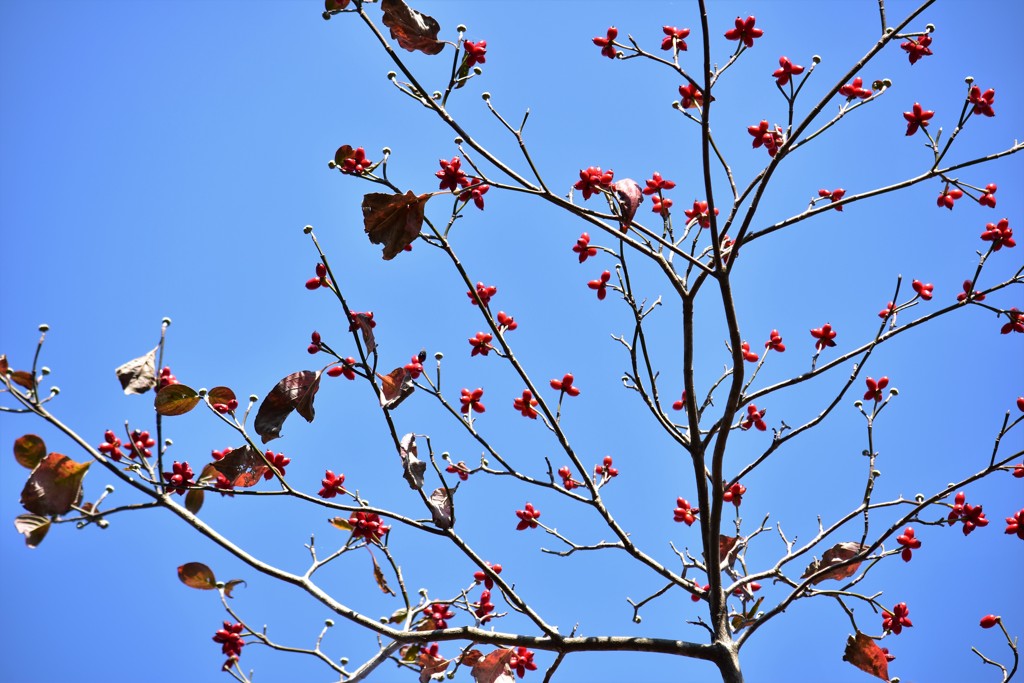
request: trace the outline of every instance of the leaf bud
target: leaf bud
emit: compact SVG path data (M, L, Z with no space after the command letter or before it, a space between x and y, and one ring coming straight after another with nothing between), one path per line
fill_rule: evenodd
M311 225L305 225L303 229L304 234L310 234L313 230L313 226Z
M456 28L457 32L461 33L465 33L468 29L466 25L462 24L459 24Z
M642 619L641 615L637 615L633 617L633 622L637 624L641 623Z
M880 470L875 469L877 470L872 470L872 477L876 478L881 476L881 474Z
M491 98L491 94L488 92L484 92L481 96L483 100L487 101Z
M162 326L166 327L171 325L172 324L172 320L168 317L164 317L161 322Z
M332 170L338 167L336 163L333 159L328 161L328 168Z
M99 519L96 523L99 528L102 529L107 529L109 526L109 522L105 519Z
M890 79L886 78L882 79L882 83L883 87L887 88L892 86L892 82Z
M893 387L894 388L891 388L889 392L891 396L898 396L899 392L897 388Z
M821 57L818 55L813 55L812 58L812 63L817 64L821 62Z
M463 144L464 140L460 137L456 137L455 139L454 137L454 144L459 145Z
M49 325L44 323L38 326L38 330L43 333L46 333L50 329Z
M171 438L167 438L164 440L166 448L167 447L173 446L173 442Z
M387 76L388 80L395 80L397 77L397 73L394 71L388 71Z
M205 388L200 388L197 392L197 393L200 398L205 397L208 392L209 391Z
M114 492L115 488L113 485L109 484L104 487L104 491L108 494Z
M331 619L326 619L325 622L325 626L329 628L334 626L334 621Z
M382 154L385 156L389 156L392 152L391 148L386 146L382 148Z
M436 90L432 93L431 98L435 100L439 100L441 97L442 93Z
M257 395L256 394L252 394L251 396L250 394L249 400L252 404L259 400Z
M438 361L440 361L443 359L444 355L443 353L439 351L434 354L434 358Z
M349 660L350 659L346 657L342 657L339 661L340 661L341 665L344 666L348 664Z
M59 394L60 393L60 389L58 386L54 386L50 388L50 393L55 396Z
M965 83L969 85L973 83L975 79L971 76L966 76L964 80L965 80Z
M935 27L934 24L928 23L925 28L926 32L930 33L935 31Z
M51 371L49 367L45 366L43 366L40 371L43 376L49 375Z
M483 71L480 67L474 67L473 70L474 75L478 75L476 76L482 75Z
M863 407L863 401L859 400L858 400L854 402L854 406L859 409Z
M322 17L325 21L331 19L331 15L330 12L325 11L322 13Z
M925 499L925 496L921 493L919 493L915 495L915 502L919 504L923 503Z

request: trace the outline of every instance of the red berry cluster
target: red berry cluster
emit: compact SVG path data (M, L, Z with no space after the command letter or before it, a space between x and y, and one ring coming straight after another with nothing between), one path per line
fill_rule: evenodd
M433 629L444 629L448 627L447 620L455 616L455 613L449 609L451 605L443 603L432 603L424 609L424 617L429 620Z
M845 190L841 188L833 190L819 189L818 194L820 198L828 198L831 203L835 203L842 199L845 194ZM835 210L841 212L844 210L842 204L834 207Z
M605 456L600 464L594 466L594 477L609 480L615 477L619 474L618 469L612 466L613 462L613 458L610 456Z
M581 263L585 262L587 258L597 255L597 248L589 246L590 241L590 237L587 232L583 232L578 239L576 245L573 246L572 251L578 254L580 264Z
M770 334L770 339L764 344L765 348L779 352L784 352L786 347L782 342L782 338L777 329L773 329Z
M918 39L910 38L907 42L901 43L900 47L907 52L910 64L913 65L923 57L932 55L933 54L929 47L932 41L931 35L921 35Z
M997 190L997 184L991 183L986 185L984 193L978 199L979 204L995 209L996 204L996 199L994 195Z
M759 431L766 431L767 427L763 419L766 413L766 409L759 410L755 404L749 404L747 407L747 415L739 427L744 431L754 427Z
M466 295L470 298L470 303L475 305L478 297L483 306L488 306L491 299L498 291L496 286L485 286L482 282L478 282L475 287L475 296L473 291L468 291Z
M571 469L567 466L563 466L558 471L559 476L561 476L563 480L563 487L568 491L582 486L582 483L575 481L572 477ZM519 514L517 510L517 515Z
M326 266L322 263L318 263L315 268L316 276L306 281L305 286L308 290L315 290L321 287L329 287L329 282L327 279L327 271Z
M677 500L677 506L674 510L674 521L684 523L688 526L692 526L699 512L698 508L691 507L689 503L686 499L679 497Z
M604 173L600 167L589 167L579 172L580 178L574 185L574 189L582 191L584 200L589 199L592 195L611 188L613 182L614 172L610 169Z
M172 493L183 495L186 491L189 485L195 483L192 481L194 473L187 461L183 462L174 461L172 465L172 471L163 473L163 477L168 483L167 490Z
M532 671L536 670L537 666L533 661L534 653L523 646L519 646L516 650L510 657L508 663L509 668L516 671L518 677L523 678L527 670Z
M972 113L975 115L983 115L987 117L991 117L995 116L993 108L995 94L994 89L989 89L983 92L977 85L970 87L968 98L968 102L973 105Z
M220 461L234 450L230 447L227 447L220 451L216 450L211 450L211 456L214 461Z
M337 377L343 375L350 380L354 380L356 375L354 369L356 362L355 358L351 357L344 358L341 365L334 365L326 371L329 377Z
M166 386L175 385L179 383L176 377L173 375L170 367L166 366L160 371L157 390L161 389Z
M776 80L777 85L781 87L790 83L792 76L802 74L805 69L803 66L795 65L786 56L781 56L779 59L780 68L774 71L772 75Z
M499 311L496 318L500 331L515 331L518 327L518 323L514 320L513 316L507 314L503 311Z
M593 43L601 48L602 55L612 59L616 58L616 52L614 42L618 34L618 30L614 27L609 27L605 37L598 36L593 38Z
M550 384L551 388L562 393L572 397L578 396L580 393L580 389L573 385L574 377L571 373L566 373L561 380L557 379L550 380Z
M737 482L726 488L723 494L723 501L727 502L731 502L738 508L742 502L742 497L746 492L748 488Z
M901 555L904 562L909 562L912 557L912 551L921 547L922 543L919 539L915 538L915 532L913 528L909 526L905 528L902 535L898 536L896 540L903 548Z
M345 159L339 169L342 173L346 174L361 175L374 163L365 157L365 148L359 147L354 150L352 155Z
M216 480L214 482L214 488L220 492L222 496L226 495L230 497L234 497L232 492L235 486L234 482L230 479L222 472L218 472Z
M762 29L755 28L755 24L756 20L754 16L748 16L745 20L738 17L735 20L735 27L725 32L724 37L729 40L733 40L742 41L743 45L748 48L752 48L754 39L761 37L764 33Z
M474 613L479 620L481 625L486 623L495 616L492 613L495 607L490 601L491 593L488 589L481 592L480 599L475 608Z
M125 454L120 449L122 443L112 430L106 430L104 434L104 442L98 446L98 450L112 458L115 461L120 461Z
M349 520L349 524L353 527L352 538L363 538L369 543L380 543L383 536L387 534L391 528L383 523L378 514L360 511L352 514Z
M759 359L759 355L751 351L749 343L744 340L741 345L741 352L743 357L745 361L750 362L757 362Z
M314 330L311 334L311 338L310 343L307 348L307 352L312 355L319 353L322 347L322 339L320 333Z
M458 194L459 200L467 203L472 200L474 204L479 210L483 210L485 206L484 194L490 189L490 186L482 182L482 179L472 177L467 179L466 188Z
M1007 534L1016 535L1019 539L1024 540L1024 507L1012 516L1005 518L1007 525L1005 532Z
M327 499L333 498L339 494L344 494L348 492L344 489L345 474L336 475L330 470L326 470L322 483L322 487L318 494L321 497Z
M695 221L702 227L710 227L711 221L707 201L699 201L695 200L692 209L683 211L688 222ZM714 213L717 217L719 213L719 209L715 208Z
M706 595L710 589L710 584L705 584L702 588L695 580L693 584L697 592L691 594L691 602L698 602L705 598Z
M372 330L378 325L374 320L374 313L371 311L362 312L350 311L349 318L349 332L353 332L359 330L361 325L367 326Z
M687 46L685 39L690 35L690 28L678 28L670 26L663 26L663 32L666 37L662 39L661 50L687 51Z
M530 390L524 390L521 397L515 398L513 404L514 408L521 413L522 416L532 419L536 419L539 413L534 409L538 404L538 400L534 398Z
M443 159L439 160L441 170L435 173L435 176L440 179L439 189L445 190L456 191L466 178L465 172L461 170L461 159L458 157L453 157L450 162Z
M931 118L935 115L933 110L924 110L919 103L915 103L911 112L904 112L903 116L908 123L906 136L911 136L915 134L919 128L923 129L928 127Z
M541 516L541 512L535 509L532 503L526 503L524 510L516 510L516 515L520 520L515 530L521 530L537 528L538 524L537 520Z
M866 378L866 384L867 390L863 396L863 400L872 400L877 402L882 400L882 391L888 386L889 380L887 376L884 376L876 380L870 377Z
M1001 334L1008 334L1012 332L1024 333L1024 312L1019 311L1015 306L1008 311L1005 311L1009 318L1009 322L1005 323L1001 329Z
M986 223L986 229L981 235L981 240L992 242L992 251L1000 251L1002 247L1013 248L1015 245L1012 229L1008 226L1008 219L1004 218L999 221L995 224L991 223Z
M486 54L487 44L485 40L477 41L467 41L463 42L463 47L465 54L464 68L469 69L478 64L482 64L486 62Z
M784 137L783 132L780 126L776 125L774 129L770 129L768 121L762 120L757 126L748 126L748 133L753 135L752 148L758 148L764 146L770 157L774 158L784 141Z
M912 280L912 287L916 294L923 300L927 301L932 299L934 286L930 283L923 283L918 280Z
M912 627L913 625L907 616L910 613L906 603L902 602L895 605L891 611L887 610L883 610L883 630L897 635L901 633L903 627Z
M292 459L285 457L283 453L275 453L270 450L266 450L265 456L269 464L280 476L284 477L286 466L290 464ZM272 471L269 470L264 473L264 479L268 480L272 479L274 475Z
M871 97L873 93L870 89L863 88L863 79L857 76L851 83L843 85L839 90L840 95L847 98L848 101L855 99L866 99Z
M820 328L815 328L810 330L811 336L816 339L815 347L818 352L822 351L825 347L833 347L837 344L833 341L838 334L833 330L831 325L827 323Z
M979 505L975 506L965 503L965 495L962 491L956 494L954 503L947 519L951 526L959 520L963 525L962 529L965 536L970 534L975 528L987 526L989 522L985 517L982 510L983 506Z
M938 207L952 210L956 200L960 199L963 195L963 191L957 188L950 189L948 183L938 197L936 202Z
M655 172L651 179L646 180L646 187L641 191L645 195L654 195L652 199L653 206L652 211L666 217L673 201L663 196L663 191L675 188L676 183L669 180L663 179L659 172Z
M238 401L233 398L224 403L213 403L212 407L217 413L224 414L232 412L238 408Z
M756 582L751 582L743 586L737 587L732 593L733 596L746 600L752 598L752 594L758 591L762 588L761 584L755 581Z
M882 318L883 320L886 319L894 313L895 307L894 302L890 301L886 305L878 314L878 317Z
M480 570L474 573L474 581L477 583L483 583L488 590L493 589L494 582L492 577L487 572ZM487 567L494 575L501 574L502 570L502 565L498 564L491 564L490 562L486 562Z
M213 641L222 645L222 653L230 657L223 666L223 670L228 670L237 661L240 656L245 643L241 634L244 626L240 623L232 624L229 622L225 621L222 628L216 632L212 639Z
M144 457L151 457L152 453L151 448L156 444L155 440L151 438L148 431L133 430L130 436L130 441L126 446L129 450L128 454L129 458L134 459L139 456Z
M680 399L672 404L672 410L680 411L684 409L686 403L687 395L686 391L684 390L681 395Z
M471 349L471 358L480 355L487 356L492 349L491 342L494 338L490 333L478 332L475 336L468 339Z
M693 82L688 82L687 84L679 87L679 93L681 98L680 105L683 109L696 108L700 108L703 106L704 96L701 90ZM711 101L716 100L712 96Z
M448 465L446 468L446 472L457 474L457 475L461 481L467 481L471 472L463 460L457 463Z
M598 300L602 300L605 299L607 294L607 285L610 279L611 275L610 271L604 270L598 278L587 282L589 288L596 291Z
M486 408L480 401L484 392L483 388L478 388L472 391L465 388L461 390L461 411L464 415L468 415L471 410L478 413L484 413Z

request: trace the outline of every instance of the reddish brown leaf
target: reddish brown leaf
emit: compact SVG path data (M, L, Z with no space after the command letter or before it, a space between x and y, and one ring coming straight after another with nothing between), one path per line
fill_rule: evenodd
M448 529L452 527L454 523L454 517L453 502L447 490L443 487L439 487L432 492L429 501L431 509L432 518L436 526L442 529Z
M427 651L420 650L415 661L421 668L419 679L419 683L427 683L431 680L443 680L443 675L449 666L450 660L434 655Z
M185 508L194 514L197 514L201 509L204 503L205 497L205 491L202 489L193 489L188 490L185 496L184 503Z
M42 516L30 514L22 514L17 517L14 522L17 531L26 537L25 542L28 548L34 548L38 546L49 531L51 524L51 520Z
M381 406L387 409L394 409L416 389L411 376L402 366L395 369L386 376L376 374L381 381L380 398Z
M441 27L433 17L412 9L402 0L381 0L381 8L383 12L383 24L390 28L391 37L397 40L399 45L408 51L414 51L418 50L428 55L436 55L443 50L445 43L436 39Z
M34 469L45 456L46 452L45 444L41 437L33 434L26 434L15 440L13 450L17 462L28 469Z
M353 156L354 152L353 148L349 145L341 145L336 152L334 158L335 164L340 167L343 166L345 160ZM327 0L328 4L332 0Z
M372 552L370 552L371 559L373 563L373 575L376 583L383 593L394 596L395 592L388 586L385 576Z
M157 413L163 416L175 416L187 413L193 409L200 401L198 393L186 385L180 383L165 386L158 391L154 402L154 406Z
M223 404L227 405L231 400L238 400L235 394L230 388L223 386L218 386L211 389L207 392L208 401L212 404Z
M235 487L248 488L259 482L268 468L262 454L248 446L233 449L230 453L220 460L210 463L210 467L223 474Z
M837 544L825 552L821 560L814 560L806 569L801 578L806 578L822 570L828 570L814 578L811 583L815 585L828 579L841 580L855 574L861 563L857 562L829 569L831 567L839 564L855 556L867 547L855 542L845 542Z
M58 515L66 513L71 510L72 505L77 504L82 499L82 481L92 462L79 463L60 453L49 453L34 469L24 487L21 496L21 503L26 510L41 515Z
M349 4L351 0L325 0L325 10L329 12L346 8Z
M889 681L888 668L888 661L886 655L873 639L859 631L855 636L849 636L844 654L842 659L849 662L859 669L875 676L884 681Z
M24 371L16 371L11 373L11 381L24 388L30 390L34 388L33 376L30 372Z
M9 364L7 359L6 354L0 354L0 375L5 375L9 369Z
M114 370L126 395L133 394L143 394L157 385L155 365L158 346L145 355L129 361Z
M375 339L373 331L373 322L371 317L365 313L353 313L351 317L353 323L357 326L361 333L364 344L367 353L371 353L376 349Z
M472 666L471 674L474 679L475 683L514 683L515 679L508 663L515 650L504 648L495 650L484 657L478 650L471 650L463 655L463 663Z
M415 435L411 433L402 437L400 444L400 455L403 465L403 476L407 481L412 489L418 490L423 487L426 463L418 458L418 451L415 440Z
M627 178L619 181L614 184L615 195L619 203L620 219L620 225L623 230L626 230L636 213L640 204L643 202L643 195L640 187L636 181Z
M724 535L720 535L719 540L720 562L724 561L729 558L730 567L735 560L735 555L729 557L738 540L738 537L732 537Z
M373 244L384 244L383 255L384 260L391 260L418 237L424 218L425 203L431 198L432 194L415 195L411 190L404 194L370 193L365 195L362 204L364 219L364 229Z
M224 594L229 598L233 598L232 592L236 586L240 585L247 585L245 581L237 579L234 579L227 582L224 587Z
M216 588L216 579L213 572L207 565L197 562L190 562L177 567L178 579L187 586L202 590L210 590Z
M280 437L281 428L285 420L293 410L297 410L310 422L313 418L313 396L319 387L320 374L312 371L300 371L283 377L264 399L257 413L254 423L254 430L261 436L263 444Z

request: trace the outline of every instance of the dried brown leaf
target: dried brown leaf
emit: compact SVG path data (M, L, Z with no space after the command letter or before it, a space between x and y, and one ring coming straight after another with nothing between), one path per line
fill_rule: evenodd
M493 651L484 657L478 650L471 650L463 655L462 659L463 663L472 666L471 675L476 683L514 683L515 679L508 664L515 650L507 648L501 648Z
M29 372L25 371L16 371L11 373L11 381L20 386L26 389L32 390L34 387L33 375Z
M889 681L888 666L888 660L884 651L877 645L873 639L859 631L855 636L849 636L844 654L842 659L849 662L859 669L875 676L884 681Z
M855 574L861 563L857 562L829 569L831 567L839 564L855 556L867 547L856 542L843 542L835 545L824 553L821 560L814 560L806 569L801 578L807 578L824 569L828 571L812 579L812 586L829 579L841 580Z
M370 554L373 564L373 575L376 583L383 593L394 596L395 592L388 585L383 572L372 552Z
M402 0L381 0L381 8L383 12L383 23L390 29L391 37L397 40L398 44L409 52L418 50L428 55L436 55L443 50L445 43L436 39L441 28L434 18L412 9Z
M157 379L155 365L158 346L143 356L130 360L114 370L126 395L145 393L157 386Z
M32 514L21 514L13 521L17 531L25 536L25 542L28 548L35 548L40 544L48 532L51 526L51 520L46 517Z
M433 491L429 499L431 510L432 518L436 526L442 529L450 529L454 524L454 516L453 501L447 490L443 487L439 487Z
M72 460L67 456L56 453L50 453L35 467L24 486L21 496L21 503L27 511L41 515L58 515L68 513L74 505L82 500L82 481L92 462L79 463Z
M313 421L313 397L319 387L320 373L304 370L289 375L280 380L264 399L257 413L254 423L254 430L261 436L263 444L280 437L281 426L293 410L297 410L308 421Z
M637 182L628 178L619 181L614 184L615 195L619 203L620 217L620 226L623 231L627 229L643 200L642 190Z
M362 208L364 219L364 230L373 244L384 244L383 259L389 261L402 251L418 237L424 218L425 203L431 198L432 194L415 195L411 190L404 194L370 193L363 196Z
M351 315L352 322L360 330L364 344L367 353L371 353L376 349L376 345L373 330L373 322L371 317L366 313L360 312Z
M386 409L394 409L416 389L411 376L402 366L385 376L378 373L377 377L381 380L380 399L381 406Z
M223 458L208 465L221 473L236 487L245 488L253 486L260 481L268 468L262 454L248 446L233 449L233 450Z
M418 451L415 439L415 434L409 433L402 437L400 444L400 455L403 465L403 476L409 484L411 489L418 490L422 489L424 482L424 475L426 468L426 463L418 458Z

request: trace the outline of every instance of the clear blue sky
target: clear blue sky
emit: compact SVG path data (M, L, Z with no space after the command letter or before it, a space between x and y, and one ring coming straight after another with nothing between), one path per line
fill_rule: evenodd
M318 2L84 2L59 4L6 0L0 4L0 220L2 235L0 348L19 369L30 364L39 322L52 327L43 358L62 392L52 409L95 444L106 430L151 425L149 398L123 397L112 369L156 345L161 317L171 316L167 360L182 383L264 395L281 376L316 364L304 351L312 329L348 354L345 325L327 293L304 290L316 259L301 226L313 223L354 309L375 311L384 364L400 365L422 347L445 353L445 390L485 386L488 411L479 422L497 448L534 475L544 474L544 455L565 464L541 424L526 424L509 405L523 387L494 357L470 359L466 339L482 327L440 254L422 245L386 264L363 234L359 202L370 186L327 169L338 145L364 146L372 159L391 146L390 177L420 193L436 188L437 159L456 155L451 133L387 83L390 66L352 16L323 22ZM244 578L233 606L287 645L309 646L330 613L294 590L276 586L160 511L112 517L109 530L56 527L38 550L27 550L11 525L26 472L7 454L0 464L0 611L0 679L15 683L227 680L213 636L224 616L214 596L182 587L174 569L185 561L207 561L222 578ZM663 24L700 28L695 6L677 2L422 2L413 5L435 16L450 39L458 22L489 46L484 75L456 94L451 108L493 150L518 164L515 145L482 107L482 90L514 121L531 108L527 140L549 183L567 191L581 168L596 164L640 181L656 170L679 184L671 194L680 210L701 197L697 129L669 107L680 81L654 64L605 60L589 40L612 25L656 49ZM538 384L573 371L584 393L567 408L564 424L587 463L611 454L622 473L604 492L621 522L656 558L673 563L667 540L698 551L698 531L670 521L676 496L694 497L687 464L619 381L628 359L609 335L628 332L629 312L612 296L600 303L584 285L611 262L578 264L570 248L584 227L570 217L492 189L483 214L472 208L453 234L472 277L500 287L495 304L521 322L510 338ZM971 185L999 184L996 211L963 199L952 212L935 207L939 181L828 213L749 246L735 270L740 324L756 351L775 327L789 347L762 371L767 382L805 371L813 349L808 329L832 322L841 353L870 338L897 276L935 283L935 300L907 312L905 320L951 302L976 265L983 225L1003 217L1022 232L1022 156L961 174ZM912 26L936 25L932 56L911 67L895 45L865 69L864 79L891 78L893 88L785 163L754 225L763 226L801 211L822 186L859 192L923 172L931 163L921 137L906 138L901 114L918 101L937 112L931 130L956 122L968 74L996 92L996 118L972 120L950 154L953 161L1006 148L1023 135L1021 4L1012 2L940 2ZM876 425L880 498L927 493L984 466L1003 414L1024 391L1022 336L1000 336L994 315L974 308L909 333L874 353L867 375L888 375L901 392ZM997 632L976 627L982 614L1001 613L1014 634L1024 633L1024 602L1014 568L1024 566L1024 543L1003 534L1003 518L1024 506L1024 482L1005 474L968 489L968 501L981 502L992 524L965 539L958 529L917 526L924 545L909 565L892 557L860 585L888 605L907 601L915 627L884 642L897 656L889 671L905 680L996 680L969 648L1006 660ZM473 478L459 491L458 529L557 625L587 633L703 639L696 606L682 593L654 602L635 626L626 598L641 599L662 585L615 553L558 559L537 552L558 543L537 531L516 533L514 511L529 499L545 512L542 520L583 543L609 537L586 513L507 482ZM876 2L712 2L712 34L720 37L738 15L754 14L765 33L719 85L714 131L741 182L767 163L764 150L751 150L747 125L784 121L785 108L770 76L782 54L807 67L815 53L824 59L806 89L809 106L878 36ZM744 531L768 514L801 539L859 502L865 468L863 420L847 398L821 429L795 440L745 482ZM364 388L337 379L323 385L312 426L292 416L274 447L293 459L288 478L314 493L325 468L341 472L374 503L423 516L404 481L382 420ZM868 681L869 677L840 660L850 624L830 603L802 601L757 634L741 653L748 681ZM342 542L321 509L294 508L279 501L210 498L202 515L253 552L292 571L304 570L310 533L325 547ZM564 663L561 680L714 680L710 665L655 656L583 655ZM410 586L443 598L467 585L475 568L437 543L398 529L391 538ZM394 412L400 430L430 434L437 449L472 463L480 451L425 395L416 395ZM657 277L638 280L646 297L667 297L651 326L666 396L680 391L678 307ZM371 616L391 614L398 602L380 597L361 552L324 570L324 587ZM167 422L173 458L205 463L210 449L239 444L225 426L199 411ZM843 370L766 401L769 423L799 424L816 414L848 373ZM264 682L331 680L322 665L250 645L241 660ZM706 386L727 362L724 328L708 302L701 310L699 382ZM53 449L80 458L68 440L35 419L0 416L0 444L34 431ZM339 624L324 642L331 655L358 661L374 649L373 638ZM770 435L735 433L726 467L736 469L767 447ZM981 285L1006 279L1021 263L1023 245L993 255ZM452 53L409 56L409 64L440 87ZM747 556L753 570L773 563L782 545L767 535ZM107 481L98 467L86 478L86 497L93 500ZM1002 307L1024 307L1019 287L992 297ZM866 631L880 633L880 618L858 607ZM712 50L724 63L733 45L718 38ZM375 680L414 680L386 666ZM892 22L912 5L898 1L889 8ZM1024 448L1020 428L1001 447ZM764 581L767 603L785 594ZM499 629L528 628L511 616ZM109 503L135 500L120 488Z

